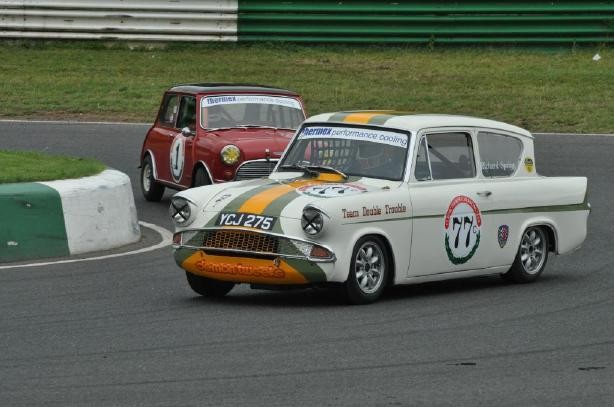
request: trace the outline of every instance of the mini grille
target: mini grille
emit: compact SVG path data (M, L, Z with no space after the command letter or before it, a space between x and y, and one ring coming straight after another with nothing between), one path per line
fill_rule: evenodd
M214 231L205 233L203 241L203 246L207 248L218 249L228 249L264 253L277 253L279 243L276 237L267 235L242 231Z
M270 174L277 163L277 160L272 160L268 161L265 160L261 161L247 161L242 164L238 169L234 180L241 180L259 178L268 176Z

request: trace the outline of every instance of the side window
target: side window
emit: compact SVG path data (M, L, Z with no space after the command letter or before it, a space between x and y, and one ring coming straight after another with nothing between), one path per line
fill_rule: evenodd
M195 97L191 96L184 96L181 98L181 102L177 124L177 128L182 129L186 127L193 131L195 130L196 118L196 102Z
M427 135L428 156L433 180L468 178L473 178L476 174L473 147L470 134L457 132L449 133L436 133Z
M521 160L522 146L522 142L515 137L487 132L478 132L478 145L480 153L482 174L486 177L508 177L514 174Z
M423 181L431 179L431 173L430 166L428 160L427 150L426 137L422 137L417 154L414 173L415 177L418 181Z
M164 99L163 106L159 119L160 123L168 127L175 127L175 122L177 117L179 101L179 96L174 94L167 94Z

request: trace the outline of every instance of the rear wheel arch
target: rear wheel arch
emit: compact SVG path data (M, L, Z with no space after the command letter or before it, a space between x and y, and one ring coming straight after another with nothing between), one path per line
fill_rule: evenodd
M536 221L534 222L530 222L524 225L520 231L521 233L520 237L529 227L538 227L544 230L547 236L548 240L548 252L558 253L558 235L556 227L551 222L543 221Z

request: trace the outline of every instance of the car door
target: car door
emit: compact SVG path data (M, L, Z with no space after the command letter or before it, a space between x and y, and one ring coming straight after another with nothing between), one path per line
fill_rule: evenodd
M534 190L534 184L528 185L527 178L522 176L526 170L521 164L522 158L525 154L525 144L519 136L498 130L488 129L480 129L477 133L477 145L480 158L479 175L483 187L484 195L481 200L481 205L483 216L483 233L491 237L482 242L485 254L483 259L486 267L491 267L508 265L512 263L518 248L518 243L509 237L519 235L523 222L526 217L522 209L528 206L526 197L539 192ZM532 157L532 151L527 153Z
M478 179L473 132L467 129L450 129L440 130L435 129L419 133L410 190L413 212L412 256L409 271L409 277L426 276L480 268L484 267L483 233L484 221L481 211L484 200L488 198L482 182Z
M155 125L149 134L147 142L148 148L151 152L154 158L157 179L167 182L172 182L170 170L170 157L169 152L175 136L177 132L175 126L179 108L180 96L174 93L167 93L164 97L158 118Z
M181 96L175 133L170 151L170 171L174 182L185 187L190 187L192 184L192 180L194 161L194 156L193 151L196 134L196 96L188 95ZM184 132L184 129L189 130Z

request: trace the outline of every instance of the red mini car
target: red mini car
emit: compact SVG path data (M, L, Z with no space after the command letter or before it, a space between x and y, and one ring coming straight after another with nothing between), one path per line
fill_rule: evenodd
M288 90L258 85L209 83L177 85L165 92L156 121L147 133L141 152L141 189L146 200L159 201L162 197L165 188L182 189L214 183L263 177L271 172L295 131L305 118L303 102L298 94Z

